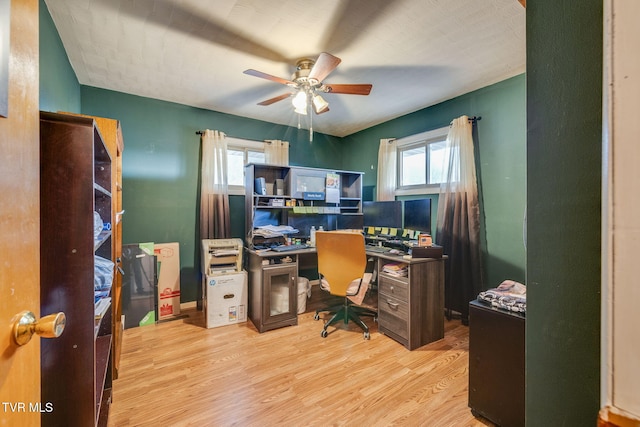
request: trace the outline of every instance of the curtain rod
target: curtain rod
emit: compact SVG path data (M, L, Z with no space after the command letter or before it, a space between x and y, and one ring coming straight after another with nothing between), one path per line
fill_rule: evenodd
M475 125L477 122L478 121L482 119L482 118L483 117L479 116L468 117L468 122L469 122L473 125ZM453 125L453 121L449 124L449 128L450 127Z
M202 136L205 132L206 131L199 130L201 131L196 131L195 134L198 135ZM266 141L255 141L257 142L261 142L267 144L271 144L271 141L270 141L264 140ZM227 137L229 137L228 134ZM233 138L232 136L231 138Z
M480 116L474 116L467 119L471 122L474 123L482 119L482 117ZM203 135L204 133L204 131L196 131L195 134L199 135Z

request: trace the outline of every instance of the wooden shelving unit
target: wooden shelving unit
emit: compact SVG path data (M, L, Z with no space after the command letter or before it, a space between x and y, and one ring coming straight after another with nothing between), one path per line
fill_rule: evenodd
M53 411L42 413L42 425L106 425L111 401L112 371L112 305L108 306L102 317L96 319L94 285L95 255L113 261L112 231L108 230L101 232L98 238L94 239L94 211L99 213L104 223L112 223L112 160L93 119L62 114L40 112L40 165L41 252L40 256L41 286L41 313L64 312L67 320L65 330L59 338L51 340L41 340L41 400L52 404Z
M121 272L122 244L122 221L124 214L122 203L122 155L124 148L124 143L120 121L115 119L64 112L62 113L71 115L90 118L95 121L111 158L111 183L108 190L112 194L111 232L112 254L116 264L116 268L112 290L112 326L113 331L112 352L113 379L118 379L119 363L121 351L122 334L124 327L122 320L122 276Z

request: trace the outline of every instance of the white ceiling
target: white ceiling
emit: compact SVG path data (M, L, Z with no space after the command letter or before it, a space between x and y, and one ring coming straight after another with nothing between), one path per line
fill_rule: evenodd
M45 0L80 84L178 103L296 127L299 122L288 99L266 106L258 106L258 102L287 92L289 87L242 73L249 68L289 80L298 58L315 57L321 52L329 52L343 60L324 83L371 83L373 88L369 96L338 94L323 95L330 105L330 111L313 117L313 130L336 136L344 136L522 73L525 69L525 8L516 0L130 0Z

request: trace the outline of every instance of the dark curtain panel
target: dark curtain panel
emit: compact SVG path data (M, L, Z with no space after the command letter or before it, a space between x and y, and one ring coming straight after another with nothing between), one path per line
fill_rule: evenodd
M438 223L435 242L443 247L443 251L448 257L445 266L445 307L450 317L452 310L460 313L464 324L468 324L469 302L475 299L482 288L482 278L480 236L480 214L472 134L472 124L466 115L453 121L447 140L444 171L446 175L439 194Z
M216 239L231 238L230 214L229 203L229 198L228 194L202 194L200 210L200 233L201 239Z
M469 200L469 196L465 193L448 193L445 205L447 205L442 229L438 229L436 239L438 243L443 246L443 252L449 257L445 264L445 307L450 311L452 310L461 313L463 323L468 324L468 303L474 299L482 289L481 273L479 217L477 200Z

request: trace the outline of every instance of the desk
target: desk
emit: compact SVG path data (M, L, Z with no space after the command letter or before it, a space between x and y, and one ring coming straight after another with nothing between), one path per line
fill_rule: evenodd
M378 292L378 328L380 332L392 338L411 350L444 337L444 262L446 258L418 258L406 259L399 255L367 251L367 256L377 258ZM317 265L317 259L315 247L285 252L267 251L263 252L247 249L249 280L249 318L260 332L297 324L297 285L298 271L306 266ZM384 266L390 263L401 263L407 266L407 277L396 277L384 272Z

